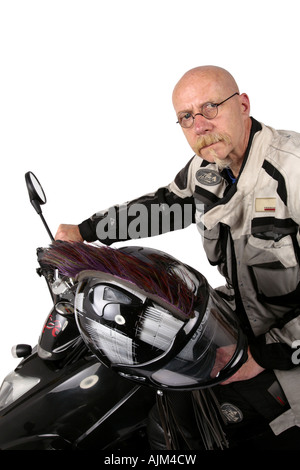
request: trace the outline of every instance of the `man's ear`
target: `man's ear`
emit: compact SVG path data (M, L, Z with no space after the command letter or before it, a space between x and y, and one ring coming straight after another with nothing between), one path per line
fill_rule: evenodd
M240 102L242 110L242 113L247 115L248 117L250 114L250 101L248 96L246 93L242 93L240 96Z

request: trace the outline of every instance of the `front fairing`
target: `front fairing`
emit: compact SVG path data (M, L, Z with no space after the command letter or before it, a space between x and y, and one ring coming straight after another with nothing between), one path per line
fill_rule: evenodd
M138 399L134 394L127 404L109 416L111 409L127 394L135 391L134 385L130 382L123 379L100 363L95 357L88 354L74 363L59 369L55 363L41 360L35 351L31 356L21 362L15 371L22 379L38 377L39 381L35 386L8 406L0 410L0 449L33 449L44 448L44 445L61 448L77 448L77 440L79 449L95 445L93 439L97 440L96 448L103 449L122 437L132 426L134 428L144 421L154 399L149 390L138 391ZM85 440L79 438L100 419L107 417Z

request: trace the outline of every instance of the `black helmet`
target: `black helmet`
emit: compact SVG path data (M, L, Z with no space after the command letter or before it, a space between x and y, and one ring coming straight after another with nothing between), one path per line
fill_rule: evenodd
M239 326L239 322L230 308L208 284L203 275L172 257L158 250L139 247L129 247L118 249L91 246L84 244L72 244L72 250L79 250L76 260L78 275L78 285L75 302L75 314L79 330L85 342L102 363L110 367L124 377L162 389L187 390L209 387L225 380L234 373L246 361L247 341ZM78 259L85 260L79 268ZM90 254L86 258L81 253ZM68 274L67 268L63 274Z

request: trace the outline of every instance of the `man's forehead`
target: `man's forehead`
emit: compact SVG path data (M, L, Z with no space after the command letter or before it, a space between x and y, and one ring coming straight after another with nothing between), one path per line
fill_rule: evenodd
M182 82L174 92L173 97L173 101L174 107L176 111L180 111L181 108L185 109L189 109L193 107L201 107L204 103L209 102L218 102L221 98L222 93L222 89L217 82L207 81L194 80L192 81L188 81Z
M198 67L187 72L178 82L173 91L173 102L175 109L186 102L186 105L201 105L208 101L215 102L224 99L224 96L238 90L237 84L231 74L227 71L219 67L209 66L202 67Z

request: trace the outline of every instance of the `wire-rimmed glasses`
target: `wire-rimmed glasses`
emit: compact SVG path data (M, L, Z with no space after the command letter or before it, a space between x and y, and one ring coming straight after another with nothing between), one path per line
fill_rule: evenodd
M236 92L221 102L219 103L206 102L200 107L201 112L197 113L194 116L193 114L189 112L185 112L179 113L177 123L179 123L181 127L185 128L189 128L193 126L194 120L197 115L200 115L210 120L215 118L217 116L218 112L218 107L222 104L229 100L231 98L236 95L240 94Z

